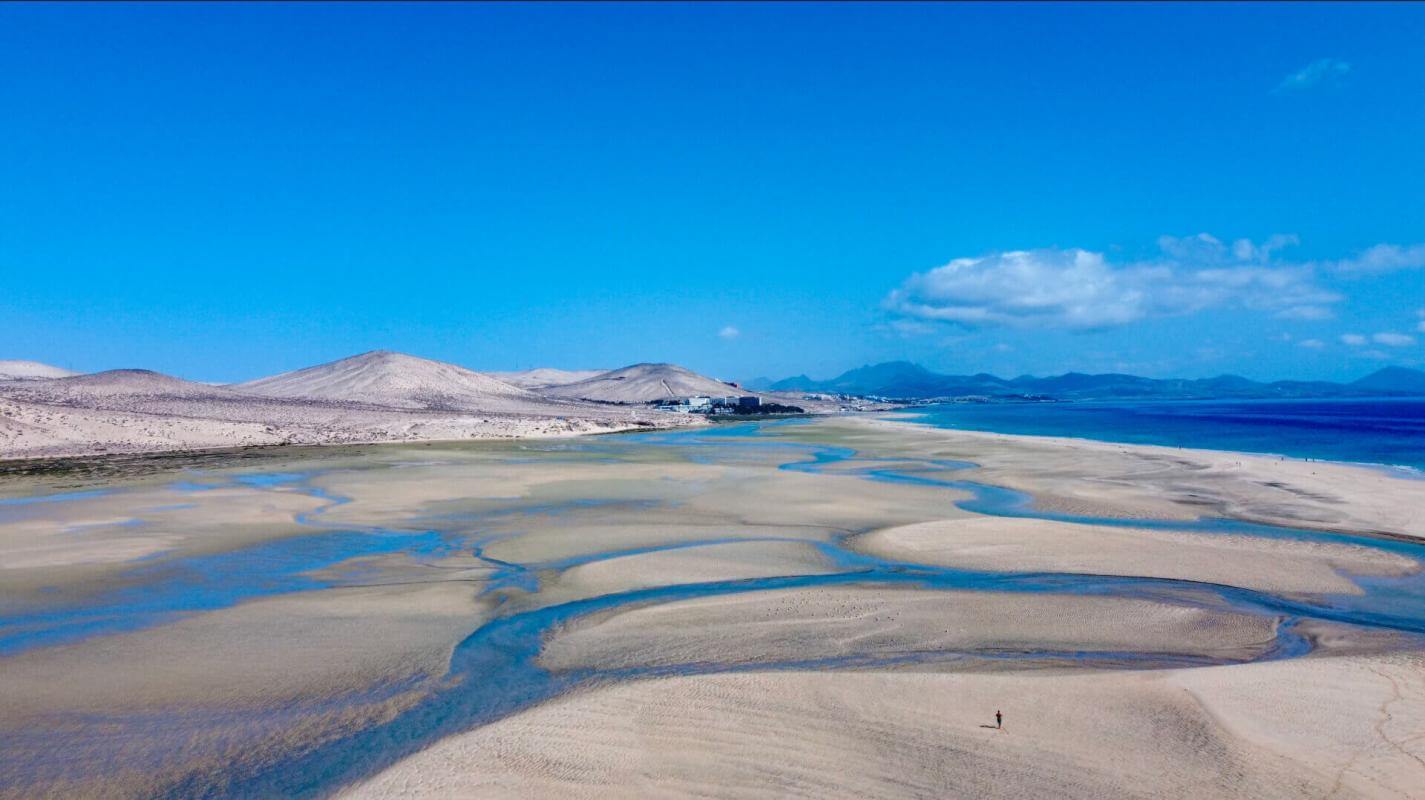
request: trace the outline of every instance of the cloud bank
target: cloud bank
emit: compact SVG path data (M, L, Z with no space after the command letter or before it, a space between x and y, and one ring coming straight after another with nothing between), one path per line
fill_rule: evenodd
M1229 245L1205 233L1190 237L1163 237L1159 240L1160 258L1114 265L1103 253L1079 249L1022 250L958 259L926 272L914 274L884 299L883 307L903 319L953 323L968 327L1011 327L1091 330L1118 327L1151 317L1182 315L1217 308L1248 308L1292 319L1323 319L1332 316L1331 306L1343 297L1316 284L1314 266L1273 263L1273 253L1296 242L1293 236L1276 236L1260 244L1243 239Z
M1405 246L1390 244L1378 244L1362 252L1354 258L1328 262L1327 266L1337 271L1345 273L1367 273L1374 274L1394 272L1403 270L1425 268L1425 244Z
M1370 336L1356 333L1347 333L1340 336L1341 342L1351 347L1361 347L1371 343L1393 347L1406 347L1414 345L1416 341L1413 336L1396 332L1378 332Z

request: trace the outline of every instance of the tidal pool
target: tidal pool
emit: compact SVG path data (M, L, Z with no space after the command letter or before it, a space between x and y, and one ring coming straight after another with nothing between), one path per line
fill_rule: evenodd
M176 544L134 561L99 568L83 562L87 539L74 543L72 562L52 569L54 587L32 580L0 610L0 675L25 671L29 686L50 653L63 653L78 677L88 656L135 634L161 638L174 626L222 625L223 611L259 601L368 588L456 583L481 609L465 635L449 640L444 674L350 678L353 684L306 708L280 700L211 710L159 699L138 710L28 705L8 721L32 732L0 746L0 793L17 794L102 784L134 796L319 796L369 776L441 738L503 718L561 695L615 682L749 670L1014 669L1018 665L1101 670L1185 668L1295 658L1313 653L1321 624L1362 631L1416 647L1425 629L1425 585L1418 567L1395 574L1350 574L1358 593L1281 594L1207 581L1066 572L960 569L874 556L856 547L856 537L877 528L947 517L1000 517L1192 534L1269 539L1309 547L1343 546L1421 563L1425 545L1409 540L1218 518L1181 520L1040 511L1027 493L962 478L974 461L892 452L865 453L824 423L756 423L690 431L515 444L374 447L315 458L274 454L272 464L227 469L208 463L163 478L9 498L32 531L138 507L122 536L162 532ZM625 612L738 595L840 587L1017 596L1048 595L1142 601L1216 616L1259 619L1272 635L1246 651L1053 641L1031 646L931 647L902 642L804 659L779 652L725 657L716 642L682 660L553 668L540 660L550 638ZM683 575L638 568L640 557L701 557L730 545L794 546L797 561L783 574L760 574L756 557L719 573L716 556ZM204 512L222 498L226 509L283 506L232 537ZM601 564L631 565L615 590L591 592L582 577ZM207 730L255 718L247 752ZM264 657L277 661L305 644L285 636L278 616ZM156 725L182 749L148 753L141 732ZM106 777L104 764L126 759L142 767ZM74 747L41 748L35 729ZM73 580L89 581L83 590L51 591ZM380 705L381 711L351 717L352 708ZM118 533L85 533L97 543Z

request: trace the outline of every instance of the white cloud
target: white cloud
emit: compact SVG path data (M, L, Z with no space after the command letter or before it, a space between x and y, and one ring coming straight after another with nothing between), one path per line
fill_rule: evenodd
M960 258L926 272L914 274L884 299L884 307L900 316L917 320L955 323L969 327L1001 326L1059 328L1084 330L1117 327L1149 317L1188 314L1212 308L1239 307L1265 311L1286 318L1321 319L1332 315L1328 306L1342 297L1317 285L1310 265L1269 265L1270 253L1295 242L1295 236L1277 236L1258 246L1244 240L1229 246L1207 233L1189 237L1161 237L1158 243L1163 255L1157 259L1112 265L1103 253L1077 249L1047 249L998 253L980 257Z
M1391 358L1390 354L1379 350L1371 349L1373 350L1360 351L1359 356L1375 360L1387 360Z
M1322 320L1334 318L1334 312L1328 307L1316 305L1303 305L1290 307L1277 312L1275 317L1286 319L1309 320Z
M1330 268L1347 273L1380 273L1425 267L1425 244L1401 245L1384 243L1370 247L1353 258L1326 263Z
M1306 339L1299 342L1299 346L1310 349L1321 349L1325 347L1325 343L1319 339Z
M1324 83L1329 84L1340 82L1351 71L1351 65L1346 61L1336 58L1323 58L1309 64L1284 78L1276 88L1276 92L1292 92L1305 90Z
M1425 333L1425 308L1417 310L1416 314L1420 321L1416 324L1416 330L1422 333Z
M719 330L717 335L721 338L728 340L734 339L740 336L740 330L734 326L728 325Z
M1257 261L1263 263L1267 262L1275 251L1299 244L1299 238L1293 234L1277 234L1270 237L1263 243L1258 245L1245 238L1236 240L1232 246L1232 254L1238 261Z
M1340 340L1345 344L1352 346L1362 346L1368 343L1368 338L1364 335L1352 333L1348 333L1340 335Z
M1415 344L1415 339L1408 335L1392 332L1380 332L1373 335L1372 339L1375 343L1393 347L1403 347Z

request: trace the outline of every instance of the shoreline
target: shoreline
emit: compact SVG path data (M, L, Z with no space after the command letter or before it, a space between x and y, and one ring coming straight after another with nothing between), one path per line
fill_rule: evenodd
M876 412L876 418L933 429L960 433L1062 440L1066 442L1088 442L1129 447L1146 447L1191 452L1226 453L1308 463L1328 464L1371 468L1382 471L1394 477L1410 480L1425 480L1425 467L1404 464L1305 457L1278 452L1182 446L1147 442L1133 442L1087 436L1069 436L1061 434L1039 434L1006 432L969 428L945 427L910 419L896 419L893 415L904 414L915 406L882 412ZM1074 404L1083 405L1099 402L1106 404L1111 401L1081 401ZM1195 402L1176 400L1164 400L1155 402L1170 403ZM1388 398L1391 399L1418 400L1425 398ZM1265 398L1262 402L1274 402ZM1204 400L1203 402L1223 402Z
M75 451L38 455L0 453L0 477L17 472L15 467L61 465L65 462L88 463L150 458L154 459L215 456L226 453L236 455L275 452L307 453L346 447L533 441L660 432L672 432L750 423L836 419L865 419L955 434L1074 445L1081 444L1208 456L1231 455L1273 461L1367 469L1401 480L1425 480L1425 469L1411 465L1305 457L1276 452L1186 446L1056 434L1021 433L939 426L913 418L915 405L880 411L769 415L689 417L689 421L664 426L647 422L593 429L482 436L348 439L328 442L283 442L232 446L188 447L165 449L133 449L98 452ZM23 475L52 472L46 469Z
M1299 457L1286 454L1224 449L1186 447L1148 443L1123 442L1103 439L1057 435L1026 434L943 427L913 421L894 419L885 414L865 418L889 424L910 426L917 429L939 431L960 435L998 439L1021 440L1028 443L1039 442L1064 446L1098 445L1106 449L1128 449L1165 455L1172 454L1210 458L1228 456L1267 462L1321 465L1330 468L1358 469L1405 481L1425 480L1425 472L1413 466Z
M153 460L213 457L228 454L241 458L262 454L284 454L303 455L354 447L441 445L464 443L489 443L570 439L586 437L691 429L699 426L691 424L665 426L638 424L590 430L477 437L359 439L325 442L264 443L251 445L122 450L99 452L69 452L38 456L0 454L0 477L19 472L15 468L30 465L38 467L55 466L56 470L42 469L33 473L18 473L23 475L59 472L66 462L76 464L99 464L129 460Z
M757 748L747 726L792 745L813 724L839 755L824 772L851 787L858 775L917 771L921 795L944 796L964 773L936 770L964 758L998 758L1004 745L1034 745L1007 758L1007 787L1022 796L1084 780L1083 790L1054 792L1075 799L1128 794L1121 774L1103 767L1118 751L1176 763L1211 745L1237 747L1257 788L1270 786L1270 746L1241 745L1231 708L1254 677L1275 686L1246 722L1266 725L1267 745L1292 740L1291 715L1324 708L1357 735L1389 695L1385 678L1355 684L1349 703L1304 687L1389 668L1406 681L1417 674L1378 659L1416 653L1421 629L1414 547L1066 525L1054 515L1118 515L1148 526L1204 513L1200 506L1178 505L1181 486L1201 499L1238 496L1278 515L1335 508L1335 498L1307 492L1284 506L1269 461L1222 455L1182 456L1070 439L974 434L855 415L617 437L600 443L286 447L270 449L284 463L222 453L176 484L172 475L122 486L117 492L21 507L0 521L20 591L9 600L66 644L26 645L6 665L16 771L10 787L127 787L133 796L161 794L161 787L222 784L276 794L328 780L321 794L461 796L524 784L529 794L646 796L636 774L618 772L630 757L714 787L719 765ZM215 589L199 612L90 634L84 625L148 612L128 593L142 586L144 598L187 597L186 574ZM764 761L747 762L746 797L777 797L788 785L826 796L816 781L817 755L793 747L779 762L791 772L758 772ZM968 482L1017 487L1052 509L1021 517L963 506ZM611 700L643 708L662 693L660 717L638 717L626 745L600 739ZM1419 499L1419 486L1363 470L1321 467L1322 481L1373 486L1399 484L1381 503ZM976 740L979 706L1010 692L1013 739ZM244 752L295 753L274 762L185 747L230 735ZM112 736L113 727L162 720L165 741ZM1314 763L1342 734L1329 731L1297 749L1297 764ZM1038 716L1079 725L1078 744L1030 723L1030 703ZM699 713L727 723L693 726L675 748L651 745L680 735L679 719ZM105 774L114 760L158 764L152 773ZM868 796L898 797L895 782L861 787ZM1050 758L1047 785L1019 780ZM1182 684L1209 698L1202 708L1184 703ZM928 717L922 697L953 698ZM1214 471L1206 462L1243 461L1247 468ZM289 719L271 710L311 700ZM374 753L370 766L350 765L351 753ZM1132 728L1146 713L1167 715L1147 728Z

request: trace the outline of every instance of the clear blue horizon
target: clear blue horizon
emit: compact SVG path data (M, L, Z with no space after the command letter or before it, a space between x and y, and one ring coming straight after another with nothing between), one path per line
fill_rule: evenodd
M1425 349L1425 66L1425 9L1413 4L891 5L0 4L0 354L85 370L140 366L198 380L237 381L383 348L489 369L612 367L666 360L724 378L830 376L862 364L905 359L948 373L1130 372L1154 377L1355 378L1387 365L1420 366Z

